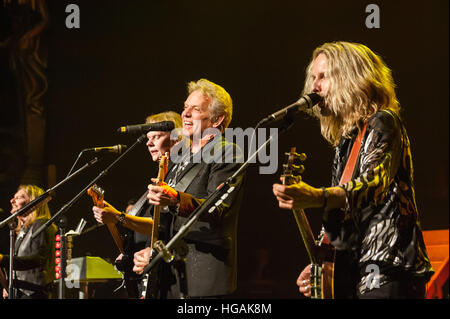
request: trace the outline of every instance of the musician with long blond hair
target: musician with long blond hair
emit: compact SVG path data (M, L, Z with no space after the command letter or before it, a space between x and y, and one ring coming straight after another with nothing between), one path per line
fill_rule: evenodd
M54 278L55 236L58 228L53 224L46 228L40 235L33 239L32 234L51 218L49 206L45 204L25 216L17 216L17 222L15 244L15 255L13 263L14 267L14 286L17 292L17 298L24 299L43 299L48 298L51 291L51 284ZM11 214L20 209L30 202L44 193L44 190L34 185L20 185L17 191L11 200ZM9 256L0 254L0 267L9 267ZM4 288L3 293L4 299L8 297L7 291Z
M335 298L424 298L426 283L433 273L423 240L415 197L413 173L413 163L408 136L400 114L401 109L395 93L395 86L391 71L380 56L362 44L345 42L324 43L315 50L306 72L306 78L303 94L314 92L323 98L310 113L319 120L322 136L336 149L332 170L332 186L315 188L302 181L290 186L274 184L272 189L281 209L323 208L323 230L332 245L336 248ZM358 156L346 182L340 183L353 146L358 136L361 140ZM309 266L301 272L297 282L300 292L307 296L311 294Z

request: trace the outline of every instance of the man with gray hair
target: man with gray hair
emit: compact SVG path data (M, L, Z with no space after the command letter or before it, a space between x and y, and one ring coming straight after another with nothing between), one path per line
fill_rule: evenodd
M173 217L171 233L175 234L186 222L192 214L217 188L221 184L237 170L242 156L238 146L225 140L222 134L232 120L232 99L223 87L204 79L188 83L188 94L182 114L182 133L188 143L180 143L171 150L171 159L172 163L163 185L149 185L148 200L153 205L168 206ZM243 194L242 181L244 176L240 175L233 185L236 189L212 212L204 213L192 227L183 239L189 249L186 258L186 282L180 282L175 269L165 266L159 279L159 290L155 298L168 299L185 297L194 298L219 298L231 294L237 287L237 252L236 241L238 213ZM149 262L151 249L149 247L135 254L135 271L140 274ZM181 157L178 153L181 148ZM187 285L187 290L183 289Z

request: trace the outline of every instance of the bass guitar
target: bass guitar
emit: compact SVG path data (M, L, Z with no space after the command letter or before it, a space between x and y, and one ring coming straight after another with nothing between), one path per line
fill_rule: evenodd
M333 285L334 271L335 249L333 246L323 243L322 238L316 241L313 234L308 220L303 209L294 209L293 214L309 257L311 265L311 276L310 280L311 292L311 299L334 299L334 289ZM287 163L283 165L282 184L287 185L298 183L301 179L300 175L304 170L304 165L295 165L295 160L306 161L306 156L304 153L300 154L296 153L296 148L292 147L289 153L285 153L288 157Z

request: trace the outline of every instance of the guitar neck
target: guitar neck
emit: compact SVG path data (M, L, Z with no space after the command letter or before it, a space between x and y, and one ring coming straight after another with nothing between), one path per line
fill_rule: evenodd
M310 261L314 264L318 262L315 252L316 250L316 243L310 225L303 209L298 210L293 210L293 213L302 238L306 248Z
M117 228L114 224L108 223L106 225L116 245L120 252L120 253L124 254L123 241Z
M153 219L152 235L151 240L151 247L153 248L155 243L158 239L159 233L160 215L160 206L154 206Z
M154 205L153 216L153 224L151 242L151 249L153 249L155 243L158 239L159 234L160 216L161 208L162 207ZM168 161L168 153L166 153L160 158L158 175L156 184L158 185L164 181L165 175L167 171Z

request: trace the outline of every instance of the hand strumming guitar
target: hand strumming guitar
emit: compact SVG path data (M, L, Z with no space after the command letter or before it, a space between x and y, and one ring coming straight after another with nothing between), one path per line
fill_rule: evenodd
M149 263L150 258L151 254L151 251L150 246L146 248L139 251L134 254L134 260L133 258L134 264L133 271L137 273L138 274L142 274L144 269Z
M299 287L299 291L306 297L311 297L311 288L310 284L311 268L311 264L308 264L300 274L296 282Z

